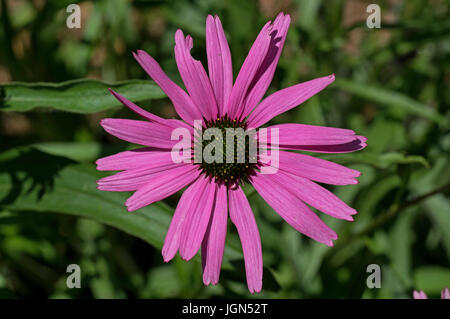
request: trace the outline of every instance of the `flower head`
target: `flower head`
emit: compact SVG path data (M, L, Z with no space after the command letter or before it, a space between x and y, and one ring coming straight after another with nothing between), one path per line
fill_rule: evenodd
M114 91L109 90L122 103L145 119L141 121L122 119L103 119L101 124L107 132L126 141L147 147L125 152L99 159L96 166L100 170L121 170L117 174L98 180L98 189L109 191L136 191L125 203L130 212L170 196L186 186L173 216L162 251L164 261L168 262L179 252L183 259L189 260L201 249L203 268L203 280L206 285L218 283L227 229L228 214L236 228L242 244L248 288L252 293L261 291L263 267L260 235L249 203L241 187L242 183L250 183L275 211L296 230L331 247L338 236L307 205L334 217L351 221L356 211L316 182L337 185L356 184L359 172L331 162L307 155L286 151L295 150L324 153L340 153L358 151L365 147L366 138L356 135L353 130L298 124L283 124L267 126L268 131L279 132L275 136L259 132L253 137L239 141L237 137L224 140L228 150L222 153L217 148L213 153L220 161L192 162L196 146L204 153L209 146L205 141L196 139L195 121L201 121L200 129L214 128L221 132L240 128L246 132L259 128L276 116L289 110L307 100L334 81L334 75L329 75L283 89L263 98L272 80L288 31L291 16L280 13L275 20L266 24L259 33L234 82L230 51L219 17L208 16L206 23L206 42L208 65L208 74L202 64L190 55L194 40L179 30L175 34L175 59L187 92L169 79L155 60L144 51L137 51L133 56L170 99L181 119L163 119L142 109ZM181 162L173 162L174 149L180 141L172 139L172 132L182 127L195 141L186 145L190 149ZM275 166L267 152L251 154L247 151L255 139L259 146L277 154ZM265 174L263 169L276 168L269 174ZM239 150L244 150L241 161L236 160L239 156ZM228 154L234 161L224 161Z

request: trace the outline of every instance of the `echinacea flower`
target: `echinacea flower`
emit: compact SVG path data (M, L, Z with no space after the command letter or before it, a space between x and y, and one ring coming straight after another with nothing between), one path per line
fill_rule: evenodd
M262 174L261 169L265 165L259 157L257 163L251 163L247 156L244 163L216 163L174 162L172 149L179 142L171 139L173 130L182 127L194 135L194 121L201 120L204 128L214 127L222 130L235 127L246 129L261 127L276 116L293 108L313 96L334 81L334 74L288 87L263 98L270 84L283 47L290 22L290 16L280 13L273 22L268 22L261 30L250 50L234 82L230 51L219 17L208 16L206 23L206 44L208 64L208 74L200 62L191 57L193 40L178 29L175 35L175 59L187 92L170 80L155 60L144 51L139 50L133 56L170 99L181 119L163 119L142 109L114 91L109 90L121 102L147 121L123 119L102 119L101 124L107 132L123 140L147 147L102 158L97 161L97 170L118 170L123 172L98 180L98 189L109 191L136 191L125 203L130 212L168 197L187 186L177 206L165 239L162 254L165 262L170 261L178 251L183 259L189 260L201 249L203 269L203 280L206 285L218 283L226 236L228 212L232 223L236 226L242 245L248 288L252 293L261 291L263 267L260 235L249 203L241 187L242 183L250 183L268 204L287 222L298 231L331 247L338 236L307 206L309 205L333 217L351 221L357 212L316 182L337 185L356 184L359 172L331 162L307 155L286 151L279 151L279 170L274 174ZM280 124L267 127L279 131L279 149L326 153L341 153L357 151L365 147L366 138L355 134L353 130L298 124ZM258 142L264 142L258 134Z
M428 299L428 298L424 291L418 291L414 290L413 294L413 298L416 299ZM450 299L450 291L447 287L443 289L442 288L441 295L441 299Z

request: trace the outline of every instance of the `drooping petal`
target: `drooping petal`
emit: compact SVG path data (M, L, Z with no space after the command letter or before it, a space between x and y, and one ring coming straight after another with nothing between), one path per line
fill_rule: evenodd
M183 259L190 260L198 251L204 238L206 230L208 226L212 210L213 210L214 202L216 191L216 186L215 181L211 181L209 178L202 175L199 177L205 185L203 193L199 200L198 205L195 209L190 209L187 213L186 219L183 226L180 242L180 254Z
M198 179L184 191L179 201L168 230L162 250L163 259L166 262L170 261L176 254L179 248L182 231L187 216L191 210L196 210L200 202L201 197L206 185L203 179Z
M206 25L206 44L208 63L209 78L216 98L219 114L219 116L224 115L223 111L229 97L233 84L233 79L231 55L227 40L219 17L208 15Z
M173 128L153 122L142 121L136 120L107 118L100 121L102 126L109 134L111 134L118 138L132 143L164 149L171 149L179 141L175 140L171 140L171 136ZM184 141L186 147L190 147L191 141Z
M271 145L271 135L278 132L280 148L300 145L333 145L347 143L354 141L356 137L353 130L319 126L291 123L286 124L282 124L270 126L267 127L267 143ZM265 141L260 138L259 140L263 146Z
M244 258L247 282L248 288L251 293L260 292L262 287L263 264L262 261L262 251L260 237L257 225L250 206L246 197L242 190L239 186L234 189L228 189L229 201L229 208L230 218L236 227L239 235L242 246Z
M335 78L333 73L333 75L318 78L292 86L278 91L265 98L255 109L250 115L248 119L248 123L250 127L256 128L266 123L276 116L285 112L299 105L319 92L333 82Z
M162 118L147 111L146 111L116 92L110 88L108 89L110 93L124 105L137 114L150 121L159 123L164 125L165 119Z
M427 299L427 295L422 291L418 291L414 290L413 294L413 298L416 299Z
M189 35L185 38L183 33L180 29L176 31L175 38L175 56L178 69L186 88L194 103L200 111L203 116L208 120L217 118L218 110L215 98L210 81L200 61L193 59L190 52L193 46L193 40Z
M323 153L342 153L358 151L366 147L367 138L355 135L354 131L346 129L299 124L289 124L280 124L267 127L266 135L258 131L258 140L260 147L272 148L272 143L279 149L300 150ZM278 135L278 143L272 142L272 138L272 134ZM278 131L272 129L277 129Z
M360 172L332 162L311 156L297 153L279 151L279 159L278 168L286 172L322 183L337 185L345 185L358 183L356 177L360 176ZM258 154L264 163L268 163L269 159L268 155Z
M198 120L201 119L201 114L187 93L171 80L164 72L156 61L144 51L138 49L137 53L132 54L141 66L158 85L169 98L172 102L177 113L184 121L192 125L194 120Z
M331 145L309 145L287 146L289 145L280 146L280 148L296 150L300 150L312 152L323 153L345 153L358 151L364 149L367 145L367 138L363 136L355 136L355 139L352 141L347 143Z
M242 119L248 116L248 115L260 101L266 92L273 78L284 44L290 23L290 16L280 13L275 20L270 33L271 39L268 51L251 84L251 89L246 98L240 119Z
M109 191L134 191L139 189L146 185L149 181L160 175L165 173L165 171L174 168L178 165L188 165L186 164L177 164L170 162L163 166L148 166L150 167L142 166L137 168L129 169L125 171L117 173L113 175L105 177L97 181L98 187L96 187L100 190Z
M195 180L199 174L198 168L193 165L187 164L189 165L179 165L172 169L164 171L164 173L152 178L149 182L135 192L125 203L129 211L133 211L165 198L175 193Z
M277 173L272 175L266 174L268 182L271 178L275 178L281 185L284 185L286 191L290 192L304 202L317 209L335 218L353 221L352 215L357 214L356 210L350 207L330 191L306 178L279 170Z
M97 170L103 171L114 170L125 170L142 167L152 168L155 167L163 167L174 163L171 151L163 149L158 149L147 147L149 148L142 148L128 151L120 152L116 154L101 158L96 161Z
M278 181L276 174L258 174L252 178L251 182L257 191L266 202L289 224L298 231L308 236L317 241L325 244L329 246L333 246L333 240L337 240L337 234L330 228L296 196L286 189L285 184Z
M144 118L152 122L154 122L174 128L183 127L190 129L193 127L184 122L174 119L165 119L151 113L141 108L135 104L111 89L107 89L124 105L134 112Z
M250 86L258 70L263 62L269 48L271 39L270 33L272 26L270 20L262 29L252 46L240 70L230 94L230 97L228 103L225 108L225 112L232 118L235 118L239 116L242 109L243 102L247 95Z
M202 254L203 276L203 281L205 285L211 284L216 285L219 280L220 272L222 261L225 243L227 228L227 187L219 183L216 187L216 199L214 207L207 230L202 243Z

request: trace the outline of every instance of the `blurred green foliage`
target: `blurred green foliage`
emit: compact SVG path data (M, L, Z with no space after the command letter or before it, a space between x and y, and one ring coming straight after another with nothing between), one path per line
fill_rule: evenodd
M98 298L231 297L300 298L411 298L413 289L423 289L430 297L437 297L444 286L450 286L450 203L449 199L450 163L449 107L450 103L450 26L448 2L420 0L376 1L381 7L381 29L366 28L367 5L375 1L266 0L254 1L185 0L175 1L147 0L49 1L1 0L0 53L0 165L0 297ZM157 114L166 117L174 116L173 108L133 59L131 52L142 48L157 59L168 74L180 83L173 55L174 33L178 27L194 37L194 56L206 63L204 26L207 14L219 14L231 47L235 76L261 26L280 11L291 13L292 24L270 91L335 72L337 81L328 88L299 107L277 117L274 122L293 122L349 128L368 138L368 147L360 153L320 156L361 170L359 185L330 187L335 193L359 212L353 223L320 216L340 235L335 247L329 248L298 233L281 220L267 204L250 188L245 189L256 217L262 237L265 270L262 294L251 296L247 291L240 244L234 228L230 226L220 284L214 287L203 287L200 257L186 263L178 257L168 264L163 263L160 251L179 194L134 213L127 213L123 203L129 194L101 192L95 189L95 180L107 174L96 172L93 163L96 158L134 147L109 136L98 126L102 117L133 118L134 114L120 106L105 89L112 85L128 98ZM82 10L82 29L67 29L66 5L79 2ZM73 263L81 265L82 274L81 289L67 289L66 284L66 266ZM380 264L382 271L381 289L369 289L366 285L368 264Z

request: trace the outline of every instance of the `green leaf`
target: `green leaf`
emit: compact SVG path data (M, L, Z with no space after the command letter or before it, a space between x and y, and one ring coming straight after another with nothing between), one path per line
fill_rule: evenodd
M18 212L22 211L59 213L94 219L99 222L119 229L133 236L140 238L158 248L162 248L164 241L174 210L161 201L132 212L127 212L124 202L131 194L122 192L111 192L101 191L96 188L96 181L106 174L98 172L92 164L79 164L72 160L65 157L48 154L37 149L28 147L23 147L10 150L0 154L0 207L0 211ZM242 258L242 253L236 248L227 244L224 253L224 265L228 265L229 260Z
M159 266L159 267L153 268L149 274L149 279L145 288L142 294L141 298L150 298L154 297L165 298L170 298L171 296L178 295L181 288L180 285L180 280L177 275L174 267Z
M411 273L412 257L412 249L413 237L412 226L415 215L410 211L406 211L396 219L392 230L389 235L390 247L387 251L391 261L391 267L406 288L410 288L412 283Z
M414 274L415 286L415 290L423 290L427 294L435 295L439 295L442 289L450 285L450 269L442 267L436 266L424 266L426 267L417 268Z
M201 37L205 37L205 15L201 11L199 7L189 3L177 2L170 5L170 10L165 9L166 15L169 21L174 23L185 31L197 36ZM173 10L174 7L177 10Z
M298 9L299 19L296 19L296 23L300 26L309 31L317 27L316 23L319 10L321 5L321 1L312 1L302 0L298 0L294 2L296 2Z
M124 150L124 148L116 144L103 144L95 142L45 142L43 143L37 143L32 145L32 147L46 153L58 156L62 156L79 162L85 161L89 161L93 162L97 159L101 157L116 153ZM130 150L134 147L130 145Z
M428 215L433 223L436 231L440 232L442 239L443 244L448 257L450 260L450 232L448 231L450 228L450 204L449 200L442 195L437 195L427 200L424 204L428 209Z
M400 93L381 88L342 79L337 79L334 83L336 87L366 99L394 108L399 108L408 113L427 118L442 125L448 126L449 124L445 117L430 107Z
M52 212L92 218L104 224L115 227L144 240L156 247L161 248L169 225L173 209L161 202L156 203L132 213L126 211L124 204L128 194L102 191L96 189L96 180L102 176L96 171L93 165L84 164L77 164L65 158L47 154L34 149L25 149L14 152L16 156L9 155L9 160L1 161L6 156L0 157L1 167L0 174L0 205L11 211Z
M79 79L60 83L35 83L13 82L4 84L0 84L0 111L29 111L39 108L49 108L76 113L95 113L119 106L122 104L109 93L108 88L112 88L118 93L135 102L150 99L154 99L163 98L165 95L153 81L137 80L133 80L111 83L90 79Z
M364 188L358 198L357 205L359 214L358 215L358 224L353 226L353 232L357 232L360 231L369 225L373 220L373 215L377 212L378 203L389 193L395 191L395 189L401 185L401 180L397 175L391 174L388 176L380 176L377 180L373 182L365 189Z
M450 228L450 202L444 194L435 194L435 195L425 200L421 205L430 219L434 227L429 231L440 237L448 258L450 258L450 232L448 231ZM412 184L411 187L416 197L422 194L428 193L444 185L449 179L449 168L450 164L447 158L442 157L434 161L431 171L427 171L427 174L422 173L418 173L416 178Z

